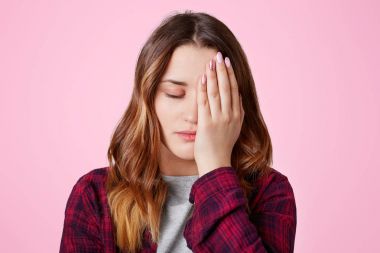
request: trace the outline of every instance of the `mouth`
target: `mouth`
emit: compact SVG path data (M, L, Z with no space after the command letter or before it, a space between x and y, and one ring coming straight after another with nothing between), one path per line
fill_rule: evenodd
M194 141L196 136L196 132L192 131L185 131L181 132L176 132L180 137L187 141Z
M182 134L195 135L196 133L196 131L179 131L181 132L177 132L175 133Z

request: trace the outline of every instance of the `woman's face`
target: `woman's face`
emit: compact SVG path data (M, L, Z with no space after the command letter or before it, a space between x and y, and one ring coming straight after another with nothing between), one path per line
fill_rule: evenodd
M217 53L216 49L204 48L200 48L190 45L184 45L176 48L172 55L171 59L158 87L155 99L155 110L163 132L163 143L170 152L180 159L187 160L194 160L194 141L188 141L176 133L180 131L196 131L198 118L197 109L197 86L203 74L206 70L206 65ZM166 80L170 80L181 82L183 86ZM168 95L177 97L178 98L170 97Z

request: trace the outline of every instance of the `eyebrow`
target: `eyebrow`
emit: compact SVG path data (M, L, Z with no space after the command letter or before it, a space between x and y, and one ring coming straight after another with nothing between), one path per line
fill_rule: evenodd
M187 83L186 82L178 81L170 79L165 79L167 80L163 80L160 82L170 82L177 85L187 86Z

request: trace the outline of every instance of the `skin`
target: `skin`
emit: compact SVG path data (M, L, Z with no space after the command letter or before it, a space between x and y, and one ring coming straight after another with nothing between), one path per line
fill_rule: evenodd
M155 108L164 136L160 149L159 166L162 175L182 176L197 175L201 176L219 167L231 166L231 155L233 146L240 134L244 113L239 95L235 76L232 67L227 67L222 57L222 63L218 63L215 49L196 47L192 45L184 45L179 47L174 51L168 66L160 82L155 99ZM182 139L174 132L186 130L196 131L195 141L190 142ZM180 85L164 81L169 79L183 82L187 85ZM205 84L202 86L202 77L205 73ZM214 70L210 69L210 59L213 63ZM178 96L178 98L171 98L166 95Z

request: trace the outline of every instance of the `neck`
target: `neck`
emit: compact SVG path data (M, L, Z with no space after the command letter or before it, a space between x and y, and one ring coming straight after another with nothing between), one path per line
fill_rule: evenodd
M159 164L160 171L162 175L173 176L189 176L198 175L198 169L196 163L194 159L190 160L185 160L178 157L173 154L165 145L161 144L161 146Z

